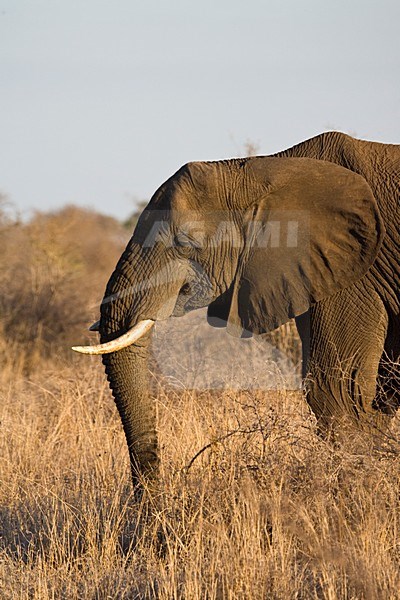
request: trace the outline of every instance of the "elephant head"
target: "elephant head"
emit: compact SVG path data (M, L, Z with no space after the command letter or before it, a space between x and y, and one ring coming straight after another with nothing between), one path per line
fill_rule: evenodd
M381 240L383 227L373 194L363 178L337 165L312 159L256 157L224 161L188 163L157 190L141 216L133 235L108 282L101 310L100 345L74 348L81 352L102 354L107 375L123 424L129 449L134 484L143 476L152 477L157 473L158 459L155 409L148 391L148 347L151 327L155 321L181 315L207 305L210 325L227 325L228 332L239 337L270 331L295 316L305 313L311 304L330 296L363 276L375 259Z

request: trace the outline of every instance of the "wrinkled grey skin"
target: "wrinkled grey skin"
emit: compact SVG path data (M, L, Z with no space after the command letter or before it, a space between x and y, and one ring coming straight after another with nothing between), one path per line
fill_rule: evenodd
M400 146L360 141L340 133L330 131L274 156L186 165L157 190L141 217L133 235L108 283L101 311L100 335L103 342L116 338L142 319L163 319L207 306L210 325L227 325L229 334L245 336L270 330L295 316L303 347L303 371L307 378L307 400L322 429L329 428L333 419L345 417L360 423L381 413L390 414L397 408L399 397L398 385L385 367L385 359L398 360L400 353L400 219L399 211L400 167ZM159 462L157 443L155 406L148 392L148 335L137 343L121 351L103 356L106 372L123 424L129 449L134 485L144 476L150 480L156 475ZM254 224L267 224L262 240L254 236Z

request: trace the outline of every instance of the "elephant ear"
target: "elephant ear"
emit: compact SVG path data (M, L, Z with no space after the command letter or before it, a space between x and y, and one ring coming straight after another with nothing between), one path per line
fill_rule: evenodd
M382 220L373 193L364 178L344 168L329 162L297 158L286 159L261 157L250 160L247 166L250 178L257 189L265 191L247 219L244 245L233 286L227 329L231 335L246 337L251 333L263 333L273 330L290 319L306 312L310 305L334 294L362 277L372 265L379 250L384 231Z

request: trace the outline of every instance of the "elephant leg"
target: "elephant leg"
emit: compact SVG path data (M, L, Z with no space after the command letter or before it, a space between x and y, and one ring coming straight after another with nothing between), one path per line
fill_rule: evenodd
M366 423L377 413L374 403L379 365L384 348L388 323L387 312L377 292L362 280L331 297L313 305L308 312L295 320L303 343L303 373L305 377L306 399L317 419L319 430L323 433L330 431L335 422L344 421L361 424Z
M388 334L385 342L384 351L379 364L377 387L377 393L374 404L376 408L385 414L393 415L400 405L400 316L389 315L389 323Z

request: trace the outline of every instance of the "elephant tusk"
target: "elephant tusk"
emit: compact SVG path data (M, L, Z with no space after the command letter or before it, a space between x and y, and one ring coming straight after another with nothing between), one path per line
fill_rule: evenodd
M102 344L90 346L82 346L72 347L72 350L85 354L96 355L106 354L118 351L131 345L151 329L155 322L152 320L147 319L141 321L131 329L120 337L108 342Z
M100 324L100 320L98 320L89 327L89 331L99 331Z

